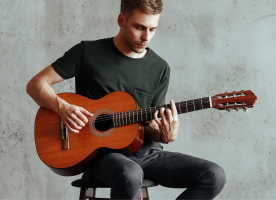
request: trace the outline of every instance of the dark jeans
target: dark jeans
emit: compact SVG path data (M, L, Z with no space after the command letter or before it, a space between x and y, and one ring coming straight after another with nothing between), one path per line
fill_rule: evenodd
M138 200L140 194L143 178L151 180L162 186L172 188L188 188L179 195L177 199L212 199L220 193L226 183L226 179L224 170L216 164L209 161L183 154L165 151L154 148L149 148L141 157L141 151L130 157L129 158L119 153L108 153L101 157L94 163L93 167L84 174L86 177L90 177L109 184L111 185L111 199L132 199Z

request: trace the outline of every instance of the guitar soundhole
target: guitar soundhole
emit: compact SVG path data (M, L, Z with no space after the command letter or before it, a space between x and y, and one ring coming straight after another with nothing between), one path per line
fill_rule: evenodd
M101 114L103 115L99 115L94 122L94 125L97 130L101 132L107 131L110 128L112 124L112 120L110 116L106 114Z

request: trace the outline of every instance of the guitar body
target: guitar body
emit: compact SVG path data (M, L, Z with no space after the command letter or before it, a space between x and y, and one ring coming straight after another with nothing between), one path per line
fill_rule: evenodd
M113 92L98 100L92 100L77 94L71 93L64 93L57 95L70 104L81 106L95 115L89 118L89 122L81 129L79 133L68 133L69 149L65 150L62 148L61 129L61 117L55 112L45 108L40 108L37 114L35 122L35 140L37 152L41 160L57 174L65 176L71 176L79 174L89 169L93 162L96 158L110 149L117 150L121 150L128 156L132 155L138 151L143 144L144 136L144 129L142 125L138 123L131 124L108 129L104 131L99 131L94 127L92 118L101 115L128 111L138 109L138 106L132 96L124 92L119 91L117 92Z

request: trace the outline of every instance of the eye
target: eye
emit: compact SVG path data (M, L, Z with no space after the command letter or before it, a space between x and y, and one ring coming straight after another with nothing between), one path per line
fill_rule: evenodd
M140 26L136 26L136 29L140 30L144 29Z

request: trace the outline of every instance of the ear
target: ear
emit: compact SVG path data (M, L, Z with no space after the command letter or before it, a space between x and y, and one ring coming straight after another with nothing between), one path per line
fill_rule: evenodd
M117 22L120 27L123 28L125 23L126 18L125 17L123 13L120 13L118 17L118 18Z

